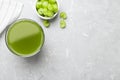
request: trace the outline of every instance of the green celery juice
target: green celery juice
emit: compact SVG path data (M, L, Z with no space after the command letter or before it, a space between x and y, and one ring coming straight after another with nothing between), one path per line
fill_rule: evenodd
M20 19L22 20L19 20L12 24L8 30L6 36L6 42L7 46L10 50L12 52L17 55L24 57L29 57L34 55L39 52L42 46L43 46L44 40L44 33L40 25L39 25L35 22L31 20L24 19Z

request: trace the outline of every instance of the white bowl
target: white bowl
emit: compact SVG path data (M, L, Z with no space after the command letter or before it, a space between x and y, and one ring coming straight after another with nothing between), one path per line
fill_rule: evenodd
M56 0L58 7L58 11L53 15L55 16L49 17L44 17L40 15L37 11L36 6L36 4L38 0L36 0L35 5L34 3L34 8L36 13L38 16L39 17L42 19L46 20L50 20L56 17L59 12L59 5L58 0Z

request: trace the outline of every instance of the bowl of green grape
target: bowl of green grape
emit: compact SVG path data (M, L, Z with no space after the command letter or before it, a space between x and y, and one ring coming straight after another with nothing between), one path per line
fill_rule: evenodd
M55 18L59 11L59 5L57 0L36 0L35 6L35 10L37 14L41 19L48 20Z

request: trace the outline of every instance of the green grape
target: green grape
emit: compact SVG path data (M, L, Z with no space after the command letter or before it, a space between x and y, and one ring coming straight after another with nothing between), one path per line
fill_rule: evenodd
M50 4L48 4L48 10L53 11L54 10L52 5Z
M49 17L55 16L54 15L54 13L52 11L48 11L46 16Z
M43 12L47 12L48 11L47 8L43 8Z
M61 12L60 14L60 18L67 19L67 14L65 12Z
M38 9L42 6L42 2L37 2L36 5L37 10Z
M60 28L62 28L62 29L66 27L66 23L62 18L60 21Z
M43 8L39 8L41 9L38 9L38 12L41 16L43 13Z
M47 8L44 8L43 10L43 14L46 16L48 11Z
M47 17L48 16L49 17L53 17L54 15L55 14L51 11L48 11Z
M48 1L43 1L43 2L42 6L45 8L49 7L48 6Z
M50 3L55 3L57 1L55 0L49 0Z
M52 5L55 13L58 12L58 7L57 3Z
M43 25L47 28L50 26L50 22L48 20L44 20L43 23Z

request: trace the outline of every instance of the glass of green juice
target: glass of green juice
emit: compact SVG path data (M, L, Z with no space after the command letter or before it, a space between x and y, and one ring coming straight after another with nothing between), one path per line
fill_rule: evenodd
M13 53L19 56L24 57L30 57L38 53L38 51L39 53L44 43L45 38L44 36L44 32L41 26L36 22L32 20L28 19L21 19L16 21L12 24L11 24L6 32L6 36L5 38L6 44L9 50Z

